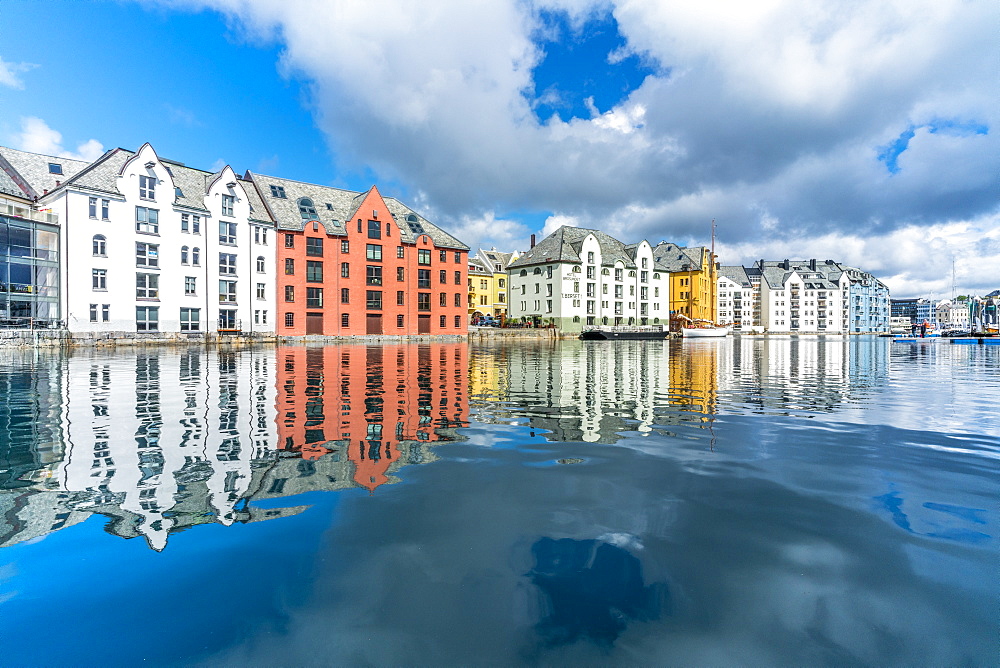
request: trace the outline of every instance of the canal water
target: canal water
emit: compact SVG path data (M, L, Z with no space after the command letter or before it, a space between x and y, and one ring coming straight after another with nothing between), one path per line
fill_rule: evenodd
M455 343L262 348L81 350L68 354L0 350L0 661L1 665L995 665L999 655L1000 346L898 343L866 337L775 337L673 342L524 342L490 345Z

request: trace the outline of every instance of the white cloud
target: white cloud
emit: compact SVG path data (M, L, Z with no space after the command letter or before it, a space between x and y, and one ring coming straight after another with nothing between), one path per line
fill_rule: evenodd
M24 82L19 75L37 67L37 65L29 63L14 63L5 61L0 56L0 86L5 86L20 90L24 90Z
M15 147L22 150L35 153L92 161L104 154L104 146L94 138L81 143L77 147L76 151L66 150L62 145L62 134L56 130L50 128L44 120L36 117L22 117L21 122L21 131L13 136L13 142Z
M175 0L166 4L191 8L211 7L225 13L249 39L282 42L281 72L308 80L317 121L345 168L371 167L382 178L417 189L443 225L471 231L468 211L513 210L546 211L632 239L699 239L703 244L709 219L718 218L723 238L764 248L788 238L822 240L834 235L880 238L959 220L989 220L998 210L995 175L1000 172L1000 105L996 105L995 27L1000 21L1000 4L958 0L772 0L691 4L682 0L485 0L472 4L456 0L422 3L285 0ZM550 99L567 91L534 89L533 69L545 55L536 42L542 9L568 11L571 27L585 31L587 18L611 10L627 45L607 56L612 63L635 53L658 72L606 113L564 121L557 115L543 123L534 115L536 93ZM919 129L898 159L899 173L890 174L878 151L913 126ZM987 133L960 136L930 131L936 119L955 119L987 126ZM506 231L499 220L488 229L498 239L523 237L521 230ZM934 280L927 264L923 280Z

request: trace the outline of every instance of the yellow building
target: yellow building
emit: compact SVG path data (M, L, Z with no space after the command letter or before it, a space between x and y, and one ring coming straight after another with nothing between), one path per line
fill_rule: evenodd
M468 284L469 288L468 305L470 319L479 316L492 315L492 308L495 290L495 281L493 272L488 270L478 258L473 257L469 259L468 270Z
M518 252L502 252L492 247L489 251L481 249L469 259L470 305L470 318L477 312L481 315L490 315L499 319L506 318L508 303L508 288L507 265L520 256Z
M694 320L717 321L717 305L716 296L718 275L716 261L709 249L704 247L683 248L669 242L662 242L653 249L655 261L664 267L670 277L670 311L686 316Z

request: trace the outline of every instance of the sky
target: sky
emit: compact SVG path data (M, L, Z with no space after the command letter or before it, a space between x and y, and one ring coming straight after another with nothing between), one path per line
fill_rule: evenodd
M874 273L899 297L983 294L1000 287L1000 40L1000 4L992 0L767 0L693 3L676 0L446 0L415 3L389 0L4 0L0 5L0 144L42 153L93 158L116 146L134 150L149 141L160 155L203 169L233 168L357 190L377 185L383 194L398 197L474 248L527 249L531 233L541 238L564 224L603 230L622 240L710 245L711 221L717 222L716 249L724 265L749 265L759 259L833 259Z

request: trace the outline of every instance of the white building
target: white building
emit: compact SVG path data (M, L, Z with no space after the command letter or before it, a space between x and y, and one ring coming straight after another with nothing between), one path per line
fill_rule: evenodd
M965 331L970 331L971 327L969 302L957 300L943 300L937 303L936 308L938 326L944 330L953 329Z
M731 323L734 331L750 332L756 330L759 323L755 321L755 306L758 302L758 290L759 282L755 284L744 267L740 266L720 266L717 281L717 310L719 323Z
M143 333L274 332L275 277L274 226L252 183L240 180L229 166L214 174L160 158L148 143L135 152L119 148L110 151L42 196L40 203L58 213L61 223L61 311L69 331Z
M798 261L759 261L754 267L761 275L759 291L760 311L760 326L768 333L848 333L848 298L851 282L845 270L832 260L820 261L814 259Z
M652 248L647 241L626 245L601 231L563 226L508 265L510 291L508 318L528 318L538 324L553 324L565 331L581 331L584 327L602 325L667 325L669 316L668 274L654 262Z

